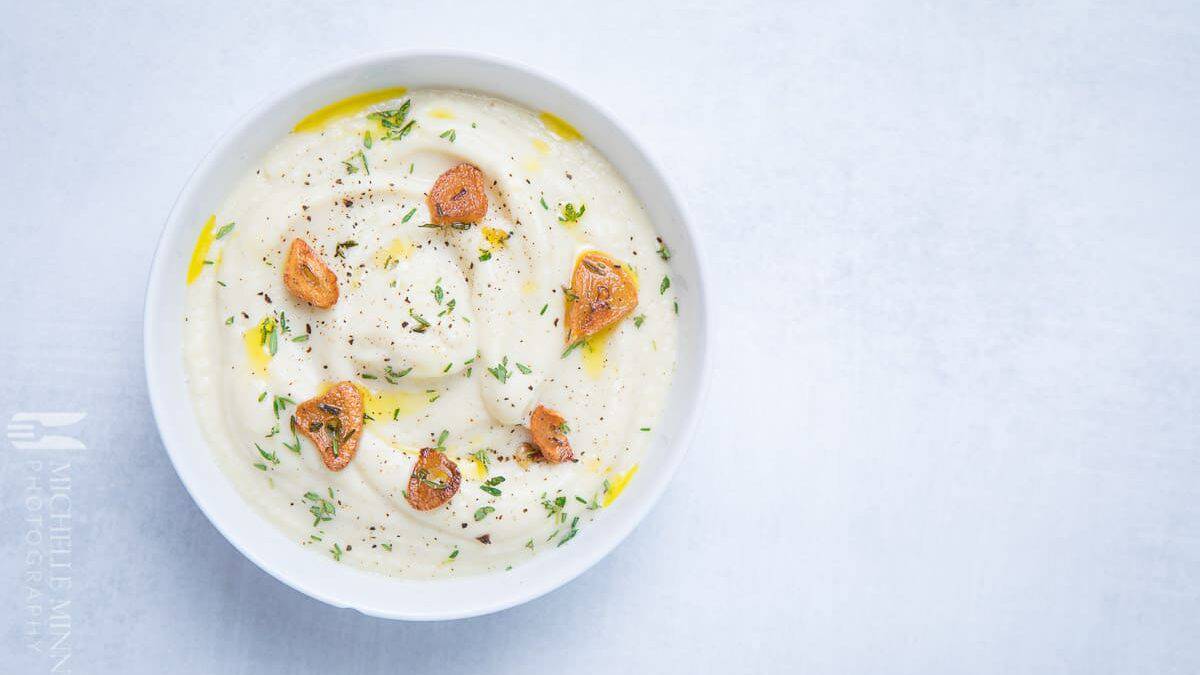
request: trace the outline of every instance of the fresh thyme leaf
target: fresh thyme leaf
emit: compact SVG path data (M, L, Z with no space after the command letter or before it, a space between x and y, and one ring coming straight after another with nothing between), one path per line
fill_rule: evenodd
M459 549L455 548L452 553L448 556L448 560L452 560L456 558L457 557L459 553Z
M643 324L646 318L644 314L634 317L633 321L636 328L640 328Z
M385 368L385 378L392 384L396 384L395 380L402 378L409 374L413 369L413 367L409 367L401 371L394 371L391 366L387 365Z
M382 543L381 542L380 547L390 552L393 550L393 545L390 543Z
M431 325L424 317L417 313L410 307L409 312L410 317L414 319L418 323L417 327L413 329L413 332L417 332L419 333L423 332Z
M543 492L542 506L546 509L548 518L554 518L555 522L562 522L565 518L564 508L566 503L566 496L559 496L553 500L548 499Z
M659 247L657 251L660 257L665 261L669 260L671 257L671 253L668 247L665 242L659 242Z
M273 451L269 453L263 449L255 442L255 446L261 456L272 464L277 466L280 462L276 453Z
M435 286L431 292L436 302L440 305L443 303L444 295L444 291L440 284L441 278L439 277L435 282Z
M296 428L296 423L295 416L291 416L289 426L293 436L293 443L283 443L283 446L290 451L298 455L301 454L301 447Z
M538 315L544 315L546 312L548 308L548 303L542 307Z
M665 293L665 291L669 288L671 284L669 276L664 275L664 276L660 285L660 295Z
M330 550L330 552L335 561L340 561L342 556L343 552L339 544L335 543Z
M362 165L362 169L368 176L370 173L368 162L364 152L361 149L342 162L348 174L353 174L358 172L359 168L354 162L357 158Z
M306 342L310 339L308 334L302 334L292 338L292 342L299 343Z
M275 418L279 419L280 412L286 411L287 405L295 405L295 401L289 398L290 397L275 395L273 401L273 410Z
M444 444L449 434L448 430L444 430L439 434L436 447L439 449L443 449L445 446Z
M235 222L230 222L219 229L216 234L216 239L222 239L235 229Z
M490 260L492 258L492 254L490 250L483 249L479 249L480 253L478 258L481 262Z
M234 322L234 318L236 318L232 315L226 319L225 324L226 325L232 325Z
M327 522L333 519L336 514L336 507L333 501L332 488L330 488L330 497L328 500L313 491L305 492L304 499L310 503L309 508L310 513L314 516L313 527L317 526L322 522Z
M414 206L403 218L401 222L406 224L413 216L417 210Z
M499 364L492 368L488 368L488 370L496 379L502 383L506 383L511 374L507 367L508 359L506 355Z
M399 141L409 134L415 124L415 120L405 121L411 105L411 99L407 99L398 109L380 111L369 114L367 118L379 121L385 132L381 140L392 141Z
M503 493L499 489L493 486L485 485L481 485L480 488L483 491L494 496L499 496Z
M579 530L574 527L572 527L566 535L557 543L556 547L560 547L575 537Z
M549 210L549 207L546 202L544 197L543 195L540 199L541 206L546 210Z
M474 514L474 520L478 522L482 520L487 517L487 515L495 511L495 508L491 506L485 506L476 510Z
M365 148L369 149L373 146L373 141L372 136L370 130L364 131L363 140L363 144Z
M562 208L562 213L557 220L564 223L573 222L577 222L584 214L586 210L586 205L581 202L578 211L572 203L566 203Z
M439 138L448 139L451 143L455 142L456 138L456 133L454 129L449 129L438 136Z
M345 250L352 248L357 247L358 243L354 240L347 240L337 244L335 247L335 252L334 257L345 258Z
M529 375L533 370L528 366L524 364L517 362L516 365L519 370L524 374Z
M471 454L473 459L483 467L485 474L490 465L490 459L485 449L481 449Z
M570 353L585 343L584 339L571 344L565 349L561 356L562 358L566 358Z

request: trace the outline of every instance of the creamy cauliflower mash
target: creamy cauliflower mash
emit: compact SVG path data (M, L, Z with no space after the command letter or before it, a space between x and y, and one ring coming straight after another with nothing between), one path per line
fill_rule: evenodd
M636 476L675 370L678 304L670 285L669 251L623 177L565 120L491 97L460 91L394 89L355 96L308 115L246 174L203 226L189 267L184 350L194 405L218 463L250 506L301 546L340 562L395 576L429 578L505 570L585 533Z

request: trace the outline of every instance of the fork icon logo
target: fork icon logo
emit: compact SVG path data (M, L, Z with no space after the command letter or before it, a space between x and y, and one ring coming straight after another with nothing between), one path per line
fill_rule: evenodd
M87 447L79 440L71 436L48 432L75 425L86 417L86 413L78 412L18 412L13 415L7 426L7 435L13 447L22 450L83 450Z

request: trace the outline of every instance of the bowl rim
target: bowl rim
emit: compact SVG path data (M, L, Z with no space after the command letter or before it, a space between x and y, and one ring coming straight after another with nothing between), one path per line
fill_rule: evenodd
M709 389L712 367L712 313L709 306L706 252L693 224L693 219L670 176L646 149L645 145L608 110L560 79L521 62L479 51L450 49L410 49L374 52L337 63L276 88L241 115L218 138L193 168L176 198L160 232L148 274L143 311L143 364L153 420L175 472L195 505L221 535L246 558L280 582L312 598L339 608L348 607L371 617L405 620L450 620L485 615L534 600L566 584L593 567L626 539L658 502L690 448ZM520 590L499 601L454 609L414 612L345 601L315 584L305 583L289 570L270 564L236 536L207 506L195 478L183 469L181 442L169 442L163 421L168 415L164 380L154 368L156 344L153 327L159 322L160 288L167 272L167 242L171 233L187 224L181 222L184 207L201 187L197 177L206 174L233 150L233 142L275 107L327 79L347 76L380 63L424 59L443 59L510 71L546 83L590 110L616 131L620 141L628 145L665 189L663 196L678 215L680 228L686 232L695 264L694 295L700 334L688 337L697 342L698 358L693 404L683 414L675 441L662 444L673 449L669 462L659 472L659 478L643 501L634 505L623 526L583 559L565 572L532 587L512 586ZM447 580L398 580L365 570L358 570L396 583L437 584ZM310 555L298 546L296 553ZM473 577L493 576L490 572Z

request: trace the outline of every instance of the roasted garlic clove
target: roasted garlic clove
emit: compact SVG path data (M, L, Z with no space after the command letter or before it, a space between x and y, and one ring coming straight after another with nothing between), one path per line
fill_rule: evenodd
M565 323L567 328L566 343L571 344L584 340L615 324L633 312L638 302L636 281L628 266L598 251L591 251L579 256L573 273L570 292L567 297Z
M316 254L304 240L297 238L292 241L284 266L283 277L284 283L290 292L298 298L319 308L327 309L337 302L339 293L336 275Z
M347 466L355 455L362 432L364 407L361 394L353 383L345 381L335 385L322 395L306 401L297 406L294 417L295 428L307 437L318 449L327 468L333 471L339 471Z
M482 172L473 165L462 163L448 170L437 178L428 195L427 201L432 223L442 225L457 223L476 223L483 219L487 211L488 204Z
M426 448L421 450L418 460L409 479L405 496L409 504L418 511L427 511L435 509L449 502L459 488L461 480L456 464L443 453L435 449Z
M557 412L544 406L540 405L531 414L530 428L533 444L545 460L552 463L559 463L573 459L572 450L566 435L569 430L564 418Z

